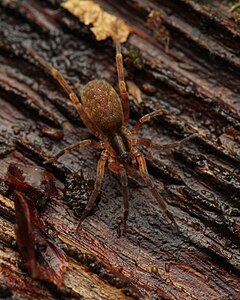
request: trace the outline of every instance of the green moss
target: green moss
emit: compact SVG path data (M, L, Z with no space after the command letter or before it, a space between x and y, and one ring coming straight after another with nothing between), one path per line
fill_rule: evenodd
M133 67L139 70L142 70L144 66L144 64L141 54L138 50L128 50L125 60L125 63L132 65Z
M233 12L236 11L240 13L240 2L234 4L230 7L229 12Z

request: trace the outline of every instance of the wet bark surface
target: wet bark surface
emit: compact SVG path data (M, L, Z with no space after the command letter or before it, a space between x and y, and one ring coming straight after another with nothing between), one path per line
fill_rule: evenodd
M146 156L150 175L155 182L180 228L180 232L176 233L136 171L129 172L130 210L128 225L128 235L119 237L119 224L123 208L120 180L107 170L98 205L84 222L79 236L75 234L78 218L93 188L99 152L90 148L72 152L63 156L55 164L43 165L44 161L65 147L78 141L92 136L81 120L76 110L60 86L26 51L26 43L62 73L71 86L74 80L81 87L94 78L104 78L118 90L115 60L115 47L111 40L97 42L88 27L59 6L59 1L14 1L2 0L0 4L0 158L1 198L0 196L0 296L12 299L17 296L25 299L238 299L240 286L239 272L240 268L239 244L240 230L240 178L239 167L240 94L239 58L240 30L238 21L230 16L228 2L179 0L175 1L112 1L104 0L98 1L105 10L125 20L131 27L133 32L123 47L126 80L140 88L141 96L138 100L132 96L130 104L130 127L145 114L157 109L163 109L163 115L144 125L139 136L152 139L155 143L163 144L175 142L193 133L198 133L197 137L169 153L142 149ZM50 197L40 215L46 231L67 255L69 264L61 287L41 281L31 279L20 265L20 256L15 244L14 225L14 206L6 175L10 163L23 164L25 168L41 167L52 174L60 197Z

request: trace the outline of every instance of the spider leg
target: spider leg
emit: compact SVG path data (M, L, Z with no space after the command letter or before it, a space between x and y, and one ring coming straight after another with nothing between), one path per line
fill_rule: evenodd
M97 173L97 174L95 182L94 189L88 201L84 211L81 217L78 225L76 231L78 234L81 227L81 225L84 220L88 215L91 210L92 209L98 195L101 190L101 188L104 176L104 170L107 158L108 158L109 154L105 149L102 153L100 158L98 162Z
M124 208L123 221L123 233L126 234L127 232L127 225L126 225L129 213L129 201L128 184L128 180L126 171L123 166L111 157L110 157L108 166L111 171L119 175L122 187L123 197Z
M81 93L80 87L79 86L77 82L73 80L71 82L73 85L75 90L77 91L78 95L82 94Z
M123 232L126 236L127 230L127 221L129 213L129 200L128 185L128 181L126 171L124 169L119 172L119 173L121 181L123 194L124 211L123 226Z
M163 199L155 185L150 178L147 168L145 159L142 153L140 153L135 147L134 149L134 154L138 162L141 175L148 187L150 191L155 198L165 214L169 219L177 230L178 230L178 226L174 219L173 215L172 214L168 209Z
M124 79L123 66L123 61L121 51L121 45L119 41L120 40L116 40L116 62L118 77L119 87L123 104L123 109L124 117L123 124L124 126L127 125L129 117L129 101L127 93L126 86Z
M162 115L163 113L163 111L161 110L157 110L152 112L148 114L147 114L139 119L139 120L133 127L130 131L132 134L137 134L143 124L151 119L151 118Z
M76 148L82 148L88 145L90 145L95 148L98 149L103 149L102 143L93 140L87 139L71 145L63 149L59 152L53 157L44 162L44 164L52 163L54 162L60 157L64 154L69 152Z
M70 99L73 103L78 111L82 120L87 127L94 133L94 135L98 137L101 132L100 132L98 128L96 128L89 118L84 109L81 103L76 95L70 87L59 71L58 71L41 57L32 49L31 48L27 48L28 52L45 68L51 73L51 74L59 83L67 93Z
M143 138L139 139L135 139L134 142L135 145L140 145L145 146L151 148L157 149L162 151L167 150L171 150L175 148L179 147L185 143L186 142L198 136L198 135L199 134L195 133L188 136L189 137L184 138L181 140L173 143L160 145L153 143L151 139L147 139Z

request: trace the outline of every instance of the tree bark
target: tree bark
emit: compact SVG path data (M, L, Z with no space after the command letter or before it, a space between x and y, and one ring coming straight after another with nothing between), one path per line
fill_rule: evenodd
M99 152L88 148L66 154L53 164L43 165L44 161L65 147L92 136L81 120L76 110L61 87L26 51L26 42L40 55L58 69L72 87L74 81L81 87L94 78L104 78L118 90L115 60L115 47L112 40L98 41L88 27L60 6L60 0L34 0L16 1L2 0L0 4L0 115L0 176L1 180L0 215L0 296L10 299L17 295L24 299L210 299L238 299L240 287L239 273L240 269L239 243L240 231L240 175L239 171L240 135L239 99L240 85L240 60L239 56L240 34L238 12L230 13L228 5L213 1L180 0L176 1L148 0L97 1L103 9L125 21L132 30L128 40L122 47L126 79L131 90L130 113L130 127L144 114L161 108L164 114L145 124L139 135L160 144L175 142L196 132L198 136L170 152L144 151L150 174L178 224L180 232L176 233L136 171L129 172L130 207L127 236L118 236L119 222L123 209L121 187L118 179L107 168L99 204L84 222L80 234L76 234L78 206L85 204L93 188ZM63 278L64 282L60 287L30 278L26 271L19 267L20 255L15 245L14 222L14 206L6 179L7 170L10 163L42 167L53 175L60 197L49 199L40 215L47 232L68 257L68 268Z

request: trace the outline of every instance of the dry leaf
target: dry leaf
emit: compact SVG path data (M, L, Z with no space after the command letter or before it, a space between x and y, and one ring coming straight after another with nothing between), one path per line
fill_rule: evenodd
M97 4L93 1L84 0L69 0L61 4L61 5L71 13L79 18L81 22L88 26L89 24L91 31L95 34L97 41L103 40L111 36L114 41L117 37L121 43L126 41L130 32L130 30L126 23L122 20L106 12Z
M142 101L141 91L135 83L131 81L127 81L127 83L128 91L129 95L133 97L133 100L137 102L137 104L141 104L143 100Z

